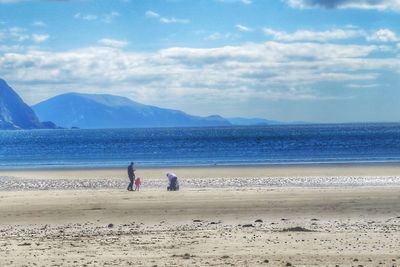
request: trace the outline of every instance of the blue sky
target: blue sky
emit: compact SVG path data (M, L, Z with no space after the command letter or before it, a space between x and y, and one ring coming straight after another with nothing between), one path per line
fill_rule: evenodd
M126 96L138 102L182 110L195 115L219 114L228 117L258 117L286 121L339 122L400 121L400 75L400 23L400 0L201 0L197 1L169 0L74 0L68 1L0 0L0 77L6 79L30 105L56 95L67 92L105 93Z

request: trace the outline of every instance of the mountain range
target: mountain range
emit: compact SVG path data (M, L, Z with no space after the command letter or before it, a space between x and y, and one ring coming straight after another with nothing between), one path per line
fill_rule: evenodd
M156 127L188 127L211 126L228 126L232 124L229 121L217 115L206 117L193 116L178 110L167 109L154 106L146 105L133 101L128 98L124 97L105 94L90 94L68 93L56 96L37 104L32 107L41 120L48 120L64 127L95 128L133 128Z
M214 126L249 125L259 125L278 124L279 122L256 118L251 119L245 118L233 118L229 119L216 115L206 117L194 116L178 110L168 109L139 103L125 97L106 94L95 94L67 93L59 95L43 101L31 107L28 106L8 84L4 80L0 79L0 129L31 129L58 128L62 127L69 128L85 128L89 129L98 128L134 128L157 127L191 127Z
M55 128L54 124L50 122L40 122L34 111L27 105L11 87L7 84L5 80L0 79L0 129L30 129L51 128Z

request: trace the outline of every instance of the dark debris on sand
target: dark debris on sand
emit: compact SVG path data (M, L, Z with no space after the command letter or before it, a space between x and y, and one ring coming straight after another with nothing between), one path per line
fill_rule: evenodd
M307 229L303 227L297 226L298 227L294 227L286 228L282 229L281 232L316 232L313 230Z

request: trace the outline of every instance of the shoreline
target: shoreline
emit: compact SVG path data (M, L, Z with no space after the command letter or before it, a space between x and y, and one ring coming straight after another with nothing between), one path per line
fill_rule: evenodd
M325 176L400 176L400 163L345 163L343 164L316 164L264 165L238 165L222 166L218 165L208 166L190 166L168 167L149 167L136 165L136 175L148 179L164 179L167 172L175 172L181 178L220 178L243 177L251 178L268 177L302 177ZM15 177L29 179L104 179L126 178L126 167L114 167L94 168L81 167L77 168L62 168L18 169L0 169L0 177Z
M241 163L219 164L179 165L140 165L140 162L135 161L135 167L139 165L141 169L160 169L173 168L178 169L193 168L191 169L206 168L254 168L258 167L263 168L274 168L297 167L311 168L314 167L336 167L359 166L400 166L400 160L394 160L392 161L367 161L345 162L297 162L289 163L285 162L281 163ZM111 165L102 167L100 166L72 165L41 165L43 166L30 167L0 166L0 172L5 171L40 171L63 170L108 170L125 168L125 166L119 165ZM130 162L128 160L125 165L128 166Z
M400 164L375 164L371 165L358 165L280 166L240 166L222 167L218 166L206 167L184 167L167 169L163 168L137 168L135 177L141 177L143 190L164 189L167 185L166 172L173 172L177 174L182 189L209 189L216 188L233 190L237 189L254 188L267 189L276 187L317 188L327 187L331 188L335 187L339 188L373 186L377 187L400 186ZM0 191L27 191L82 190L91 190L122 189L126 188L128 181L126 168L104 169L92 169L30 170L0 171Z

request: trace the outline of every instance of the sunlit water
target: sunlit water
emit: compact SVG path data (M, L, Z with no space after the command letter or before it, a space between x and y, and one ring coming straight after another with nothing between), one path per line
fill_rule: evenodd
M126 166L128 162L134 161L143 166L186 166L219 165L286 164L377 162L400 162L400 124L333 124L329 125L312 125L245 127L179 128L127 129L79 130L43 130L21 131L0 131L0 168L88 167L109 167Z

